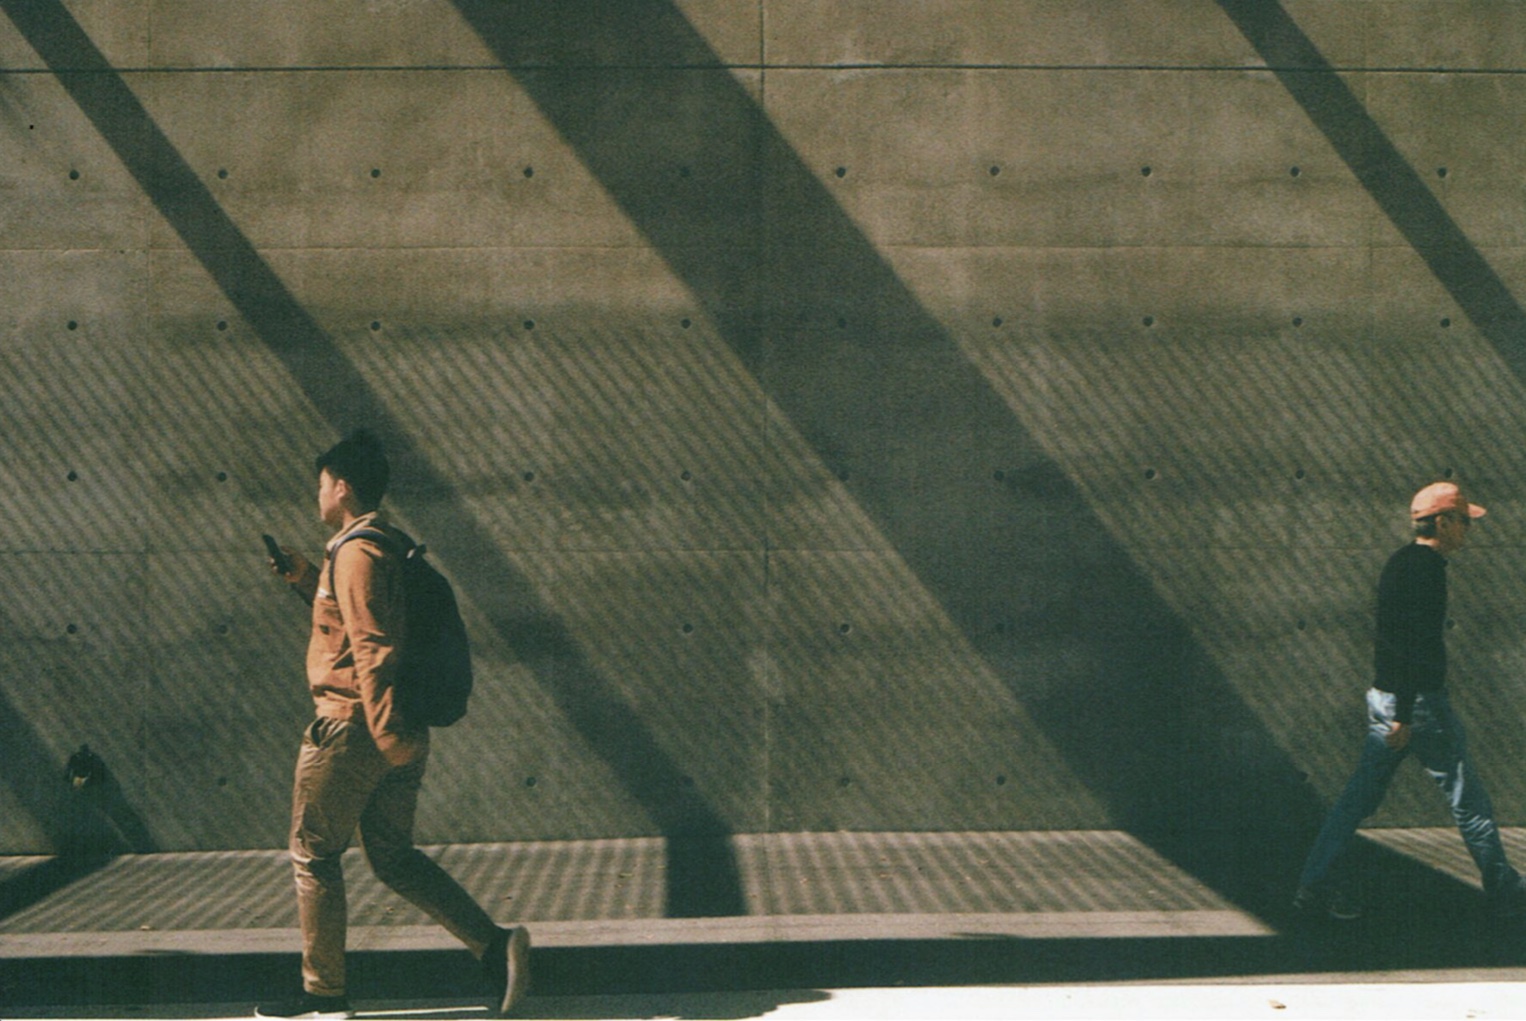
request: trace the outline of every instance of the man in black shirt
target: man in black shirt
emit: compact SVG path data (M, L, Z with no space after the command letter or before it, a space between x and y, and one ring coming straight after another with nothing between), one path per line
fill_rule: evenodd
M1361 912L1345 883L1332 879L1333 867L1363 820L1379 807L1400 762L1412 752L1441 790L1480 873L1491 910L1512 917L1526 907L1521 878L1508 862L1493 817L1492 803L1467 758L1465 735L1447 700L1445 630L1447 596L1446 557L1463 547L1471 524L1486 514L1483 508L1467 501L1456 484L1438 481L1417 493L1410 505L1416 540L1392 554L1379 579L1374 684L1367 694L1369 725L1358 766L1327 818L1304 865L1294 906L1303 911L1324 909L1337 918L1356 918Z

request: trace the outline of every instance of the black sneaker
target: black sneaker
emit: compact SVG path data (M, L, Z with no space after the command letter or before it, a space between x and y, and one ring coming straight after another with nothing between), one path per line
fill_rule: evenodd
M485 949L482 961L485 974L497 1000L497 1008L500 1016L506 1016L525 994L530 984L529 956L530 938L527 928L520 926L501 931Z
M1350 921L1360 918L1363 912L1360 904L1343 889L1329 891L1301 885L1296 894L1293 903L1294 911L1305 916L1325 914L1331 918L1342 921Z
M320 996L304 992L298 999L257 1006L254 1016L262 1018L279 1018L312 1019L316 1021L344 1021L355 1016L345 996Z
M1350 921L1360 918L1364 912L1362 906L1344 890L1336 890L1332 896L1327 907L1327 912L1331 918L1342 921Z

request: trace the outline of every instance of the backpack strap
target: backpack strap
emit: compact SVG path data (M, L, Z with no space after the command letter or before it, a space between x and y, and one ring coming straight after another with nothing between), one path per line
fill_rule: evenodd
M399 530L388 531L381 528L367 526L345 534L340 540L328 553L328 592L337 599L334 583L337 555L342 546L353 539L366 538L375 541L386 550L400 545L402 554L406 559L417 547L409 536Z

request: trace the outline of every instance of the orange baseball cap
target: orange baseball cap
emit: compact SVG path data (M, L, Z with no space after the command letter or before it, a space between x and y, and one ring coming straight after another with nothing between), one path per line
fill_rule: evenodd
M1421 489L1412 500L1410 511L1412 520L1427 518L1449 511L1464 511L1473 519L1482 518L1487 513L1484 507L1469 503L1463 495L1459 486L1450 482L1436 482Z

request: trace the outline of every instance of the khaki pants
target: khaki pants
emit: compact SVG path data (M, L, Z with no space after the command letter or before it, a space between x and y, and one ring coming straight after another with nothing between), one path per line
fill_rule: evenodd
M318 718L306 730L296 768L290 850L295 873L303 947L303 983L307 992L324 996L344 995L347 908L341 856L357 831L369 863L380 880L435 919L479 957L499 929L482 908L448 874L413 845L413 822L429 748L406 766L392 767L375 747L364 724Z

